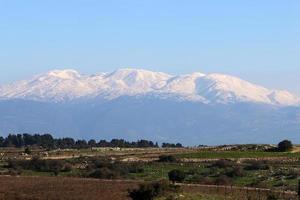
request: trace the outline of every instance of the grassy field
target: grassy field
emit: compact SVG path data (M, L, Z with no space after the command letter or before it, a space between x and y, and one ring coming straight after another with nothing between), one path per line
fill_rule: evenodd
M229 174L234 167L211 167L215 162L195 163L169 163L152 162L148 163L138 163L136 167L144 169L140 172L129 173L119 178L122 179L148 181L154 181L162 179L168 179L168 174L170 171L175 169L183 171L187 174L185 179L185 183L213 184L220 176ZM300 174L300 164L294 163L290 165L269 162L267 165L269 169L243 170L243 175L228 177L230 181L228 184L237 186L248 187L277 188L289 190L297 190L298 175ZM63 177L83 177L84 170L74 168L68 172L61 172L56 176ZM55 176L54 172L42 172L31 170L21 170L21 176ZM238 165L242 168L246 168L249 164L243 163ZM126 163L126 166L131 164Z
M292 153L256 151L230 151L194 149L108 149L60 150L48 151L46 155L44 150L36 150L30 155L23 155L21 149L1 149L0 151L5 153L4 159L0 160L0 185L6 184L0 190L0 199L87 199L99 199L99 194L103 194L101 199L128 199L127 189L137 187L138 182L156 181L169 178L168 173L173 170L179 170L185 173L183 184L214 185L221 185L257 188L268 188L272 190L287 191L297 191L298 179L300 175L300 154L297 150ZM186 200L218 200L224 198L223 193L220 197L217 190L207 194L205 190L191 190L185 187L183 193L161 197L157 200L181 199ZM158 158L162 155L175 157L175 161L167 161L159 162ZM35 164L31 164L32 157L40 156ZM104 179L110 179L116 181L104 181ZM86 191L91 191L91 194L86 194ZM15 165L9 164L12 160ZM64 166L68 166L66 171Z
M178 158L189 158L194 159L192 158L201 159L230 159L249 158L270 158L274 157L274 158L278 157L293 158L300 158L300 153L296 152L298 153L273 152L253 151L204 151L200 151L198 152L186 153L177 155Z

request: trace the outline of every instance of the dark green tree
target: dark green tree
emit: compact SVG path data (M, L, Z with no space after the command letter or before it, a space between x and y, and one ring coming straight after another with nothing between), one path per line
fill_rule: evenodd
M287 140L285 140L281 141L278 145L278 151L283 152L291 151L293 149L293 145L291 141Z
M96 147L97 142L93 139L92 139L88 141L88 145L91 147Z
M129 197L133 200L153 200L154 198L162 196L166 191L170 190L170 184L164 181L159 181L161 182L156 182L148 184L141 184L138 189L129 190L128 193L129 193Z
M4 147L4 139L1 135L0 138L0 147Z
M185 172L177 169L173 170L168 173L169 180L173 182L173 183L178 182L183 182L186 176Z

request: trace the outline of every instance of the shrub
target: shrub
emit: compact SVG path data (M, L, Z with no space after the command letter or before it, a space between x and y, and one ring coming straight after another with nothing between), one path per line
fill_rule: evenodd
M9 159L8 161L7 168L14 170L21 169L23 168L20 166L18 161L16 160Z
M159 160L157 161L162 162L177 162L177 160L175 156L169 155L161 155L160 157L159 155Z
M38 157L33 157L32 160L9 160L8 163L8 168L14 169L17 170L23 169L36 171L45 172L52 172L56 175L58 175L59 172L64 171L68 171L70 170L70 166L67 166L67 164L65 161L61 160L42 160Z
M169 180L173 182L173 183L178 182L183 182L186 176L185 172L184 172L180 170L174 169L176 170L173 170L168 173Z
M144 168L143 167L136 164L134 164L129 166L128 165L128 169L129 173L143 173L144 172Z
M232 183L232 179L225 175L223 175L219 177L215 180L215 184L218 185L231 185Z
M97 169L90 173L89 176L89 177L103 179L111 179L119 177L119 174L116 172L109 169L105 167L103 168Z
M241 177L245 176L245 172L242 167L238 166L236 167L234 167L230 170L226 172L226 175L230 177Z
M220 173L220 169L218 167L212 166L214 167L210 167L209 170L201 173L203 176L216 176Z
M292 142L288 140L285 140L281 141L278 145L278 151L283 152L291 151L293 147Z
M55 175L58 175L59 172L63 171L63 170L65 166L65 162L60 160L48 160L50 161L46 161L45 164L45 169L43 170L47 171L51 171L54 172Z
M111 161L105 158L99 158L101 159L97 158L93 158L91 161L91 163L90 167L93 168L100 168L107 167L111 166Z
M87 170L87 176L97 178L107 178L112 179L114 178L125 177L130 173L141 173L145 170L144 169L142 165L138 163L131 163L113 162L107 159L93 159L89 162Z
M198 170L194 168L193 169L189 169L186 173L188 175L194 175L198 174Z
M267 164L267 163L263 161L251 161L248 166L245 167L246 170L267 170L271 167L268 165Z
M129 190L128 192L129 197L133 200L152 200L156 197L158 197L162 195L167 191L171 190L172 188L167 181L160 181L160 182L156 182L148 184L141 184L138 189Z
M216 167L223 168L232 167L234 164L235 163L229 160L221 159L217 161L212 165Z

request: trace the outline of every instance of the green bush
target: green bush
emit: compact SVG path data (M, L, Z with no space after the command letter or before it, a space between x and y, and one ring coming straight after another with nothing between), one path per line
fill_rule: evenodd
M246 167L243 169L248 170L266 170L270 169L270 166L264 161L250 161Z
M293 145L291 141L287 140L285 140L281 141L278 145L278 151L283 152L291 151L293 149Z
M173 183L178 182L183 182L186 176L185 172L184 172L180 170L174 169L176 170L173 170L168 173L169 180L173 182Z
M105 167L103 168L97 169L93 171L89 174L89 177L103 179L111 179L116 178L120 176L117 172L112 170Z
M56 175L58 175L59 172L64 171L70 171L72 170L72 166L68 163L62 160L43 160L38 157L33 157L32 160L9 160L8 163L8 168L19 170L23 169L28 170L43 172L52 172Z
M144 168L143 163L130 163L116 162L112 162L111 160L99 158L92 158L88 163L87 171L86 176L96 178L108 178L110 179L123 177L121 178L127 178L129 175L129 173L142 173L144 172ZM106 173L102 173L102 171L104 172ZM109 173L106 172L111 172Z
M152 200L157 197L159 197L167 192L172 190L172 187L168 182L164 181L159 181L161 182L156 182L148 184L141 184L138 189L129 190L128 193L129 193L128 196L133 200Z
M220 168L226 168L234 166L235 163L232 161L223 159L219 159L221 160L216 161L212 166Z
M234 177L241 177L245 176L246 173L245 172L242 167L238 166L234 167L226 172L226 175L233 178Z
M169 155L161 155L160 157L159 155L159 160L157 161L162 162L168 162L172 163L177 162L177 160L175 156Z

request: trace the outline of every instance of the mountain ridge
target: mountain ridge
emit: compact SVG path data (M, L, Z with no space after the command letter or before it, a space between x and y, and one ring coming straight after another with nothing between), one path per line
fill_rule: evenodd
M34 76L27 80L22 80L6 85L0 86L0 99L21 99L52 102L66 102L81 99L91 99L96 98L110 100L124 96L144 96L151 95L160 98L169 98L181 101L194 101L207 104L222 104L246 102L266 104L280 106L300 106L300 99L296 96L287 91L268 89L233 76L215 73L211 74L205 74L198 72L180 75L172 75L161 72L155 72L142 69L125 68L107 73L101 73L94 75L84 75L73 69L57 70L53 70L46 73Z
M222 74L205 74L197 72L189 74L177 75L172 75L161 72L154 72L141 69L127 69L119 69L113 72L90 75L81 74L74 70L53 70L46 73L34 76L27 80L23 80L4 86L0 86L0 135L5 135L9 133L51 133L58 137L65 137L106 139L123 138L128 140L147 139L162 142L180 142L193 145L206 144L243 143L257 143L276 142L283 139L289 139L300 143L298 135L300 131L300 113L299 98L286 91L271 90L236 77Z

